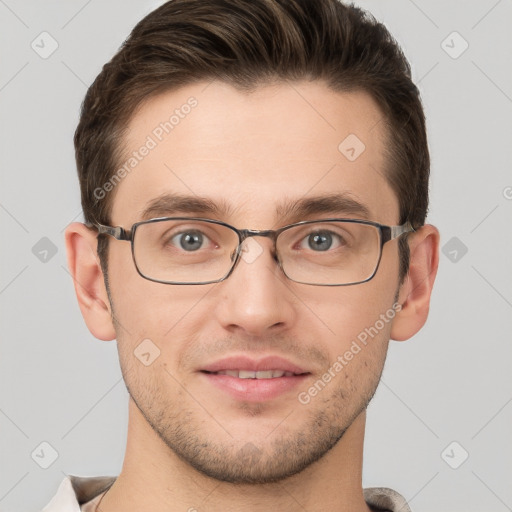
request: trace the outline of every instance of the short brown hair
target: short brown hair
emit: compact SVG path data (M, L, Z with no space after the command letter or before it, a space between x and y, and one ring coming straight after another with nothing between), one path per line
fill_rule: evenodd
M121 161L124 132L137 107L151 96L196 82L213 79L223 81L243 91L251 91L262 85L288 80L322 80L335 91L365 91L376 101L382 110L389 142L387 180L398 198L401 224L408 221L416 228L424 224L428 206L429 157L424 116L418 89L412 82L410 67L399 46L385 27L364 10L335 0L172 0L159 7L137 24L118 52L104 67L87 92L82 106L80 120L74 138L83 212L86 222L109 224L113 197L112 191L98 199L94 191L110 180ZM409 253L405 235L400 241L400 277L404 277L408 269ZM98 240L98 253L106 276L107 242L101 235Z

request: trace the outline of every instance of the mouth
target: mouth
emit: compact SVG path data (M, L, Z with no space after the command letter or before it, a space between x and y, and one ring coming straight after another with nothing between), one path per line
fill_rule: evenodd
M275 354L267 354L259 358L250 357L246 354L235 354L210 363L200 368L198 373L204 381L205 390L213 389L221 392L223 397L228 396L238 401L253 402L263 402L281 397L289 397L311 374L306 368L302 367L286 358Z
M203 368L198 372L205 380L204 384L208 390L213 389L221 392L222 396L240 401L257 403L266 402L282 397L288 398L293 392L297 392L299 386L304 388L304 382L312 373L281 357L268 357L258 360L250 359L244 356L228 358L215 362Z
M292 377L306 374L309 372L298 373L282 370L266 370L258 371L229 369L231 370L222 370L214 372L203 370L203 373L214 375L226 375L240 379L273 379L285 377Z

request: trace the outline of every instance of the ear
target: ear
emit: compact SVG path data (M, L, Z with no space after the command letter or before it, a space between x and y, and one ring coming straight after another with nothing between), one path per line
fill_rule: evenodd
M76 294L81 312L90 331L96 338L106 341L113 340L116 336L111 313L110 304L104 281L104 277L97 253L97 232L81 223L76 222L71 224L66 228L65 237L68 265L74 284Z
M407 340L419 331L427 320L429 309L431 293L437 272L439 260L439 242L440 238L439 231L433 225L424 225L409 236L410 258L409 270L400 288L398 301L401 305L401 309L394 318L391 333L391 338L398 341Z

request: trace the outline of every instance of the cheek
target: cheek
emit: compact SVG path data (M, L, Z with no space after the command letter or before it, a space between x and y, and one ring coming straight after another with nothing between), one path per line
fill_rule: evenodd
M173 375L181 369L178 363L184 355L201 337L208 313L205 309L202 299L209 291L191 287L178 287L150 282L137 275L131 281L125 280L122 285L112 279L111 290L115 316L115 324L120 362L123 371L132 382L134 389L140 382L165 382L172 387L172 379L165 370L165 366Z
M332 380L336 382L333 388L348 393L347 397L357 395L367 397L372 394L379 380L386 356L393 319L397 310L393 307L398 275L393 266L383 265L373 279L366 283L347 287L338 287L326 288L320 299L313 300L313 294L305 302L315 314L318 332L322 333L321 340L328 354L330 366L323 371L334 376ZM329 375L324 374L321 378L330 379ZM302 329L308 328L305 323Z
M173 286L149 281L138 274L131 255L129 243L128 246L118 247L111 251L109 258L109 283L115 318L120 329L134 341L146 337L158 339L165 338L175 326L181 322L208 291L205 286L204 291L193 287Z
M330 357L331 365L328 373L339 375L337 379L341 389L345 389L349 396L358 396L370 398L374 391L379 381L386 357L394 311L387 303L381 307L370 307L358 308L351 317L345 317L345 322L339 324L340 334L335 344L331 344L330 351Z
M155 353L155 346L145 345L144 350L133 349L129 344L130 340L121 338L118 342L118 348L120 365L124 381L131 397L140 409L152 419L154 424L159 421L159 416L172 409L171 402L177 403L182 397L183 391L172 369L169 369L162 353ZM149 362L145 357L145 352L150 354Z
M386 276L375 276L371 281L357 285L337 288L326 288L320 298L312 296L303 300L310 311L301 318L314 318L318 327L327 339L331 339L330 344L342 348L366 329L374 325L381 315L388 313L388 317L394 316L393 305L397 282L391 273ZM390 327L389 317L386 325L389 330Z

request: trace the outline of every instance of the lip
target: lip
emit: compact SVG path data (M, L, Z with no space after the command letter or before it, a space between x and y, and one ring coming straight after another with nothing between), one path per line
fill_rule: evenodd
M268 379L246 379L211 373L200 372L201 376L206 379L209 385L213 385L233 398L237 400L249 402L261 402L271 400L282 394L291 392L307 379L310 374L295 375L290 377L279 377Z
M207 382L237 400L252 402L261 402L271 400L283 394L291 392L308 378L310 372L281 357L275 356L268 356L257 360L244 356L225 358L205 366L199 373ZM258 379L252 378L244 379L222 374L208 373L206 372L217 372L225 370L245 370L254 371L277 370L291 372L298 375L265 379Z
M302 368L279 356L269 356L259 359L252 359L246 356L232 356L214 362L201 368L200 371L215 372L226 370L242 370L255 371L280 370L297 374L309 373L307 370Z

